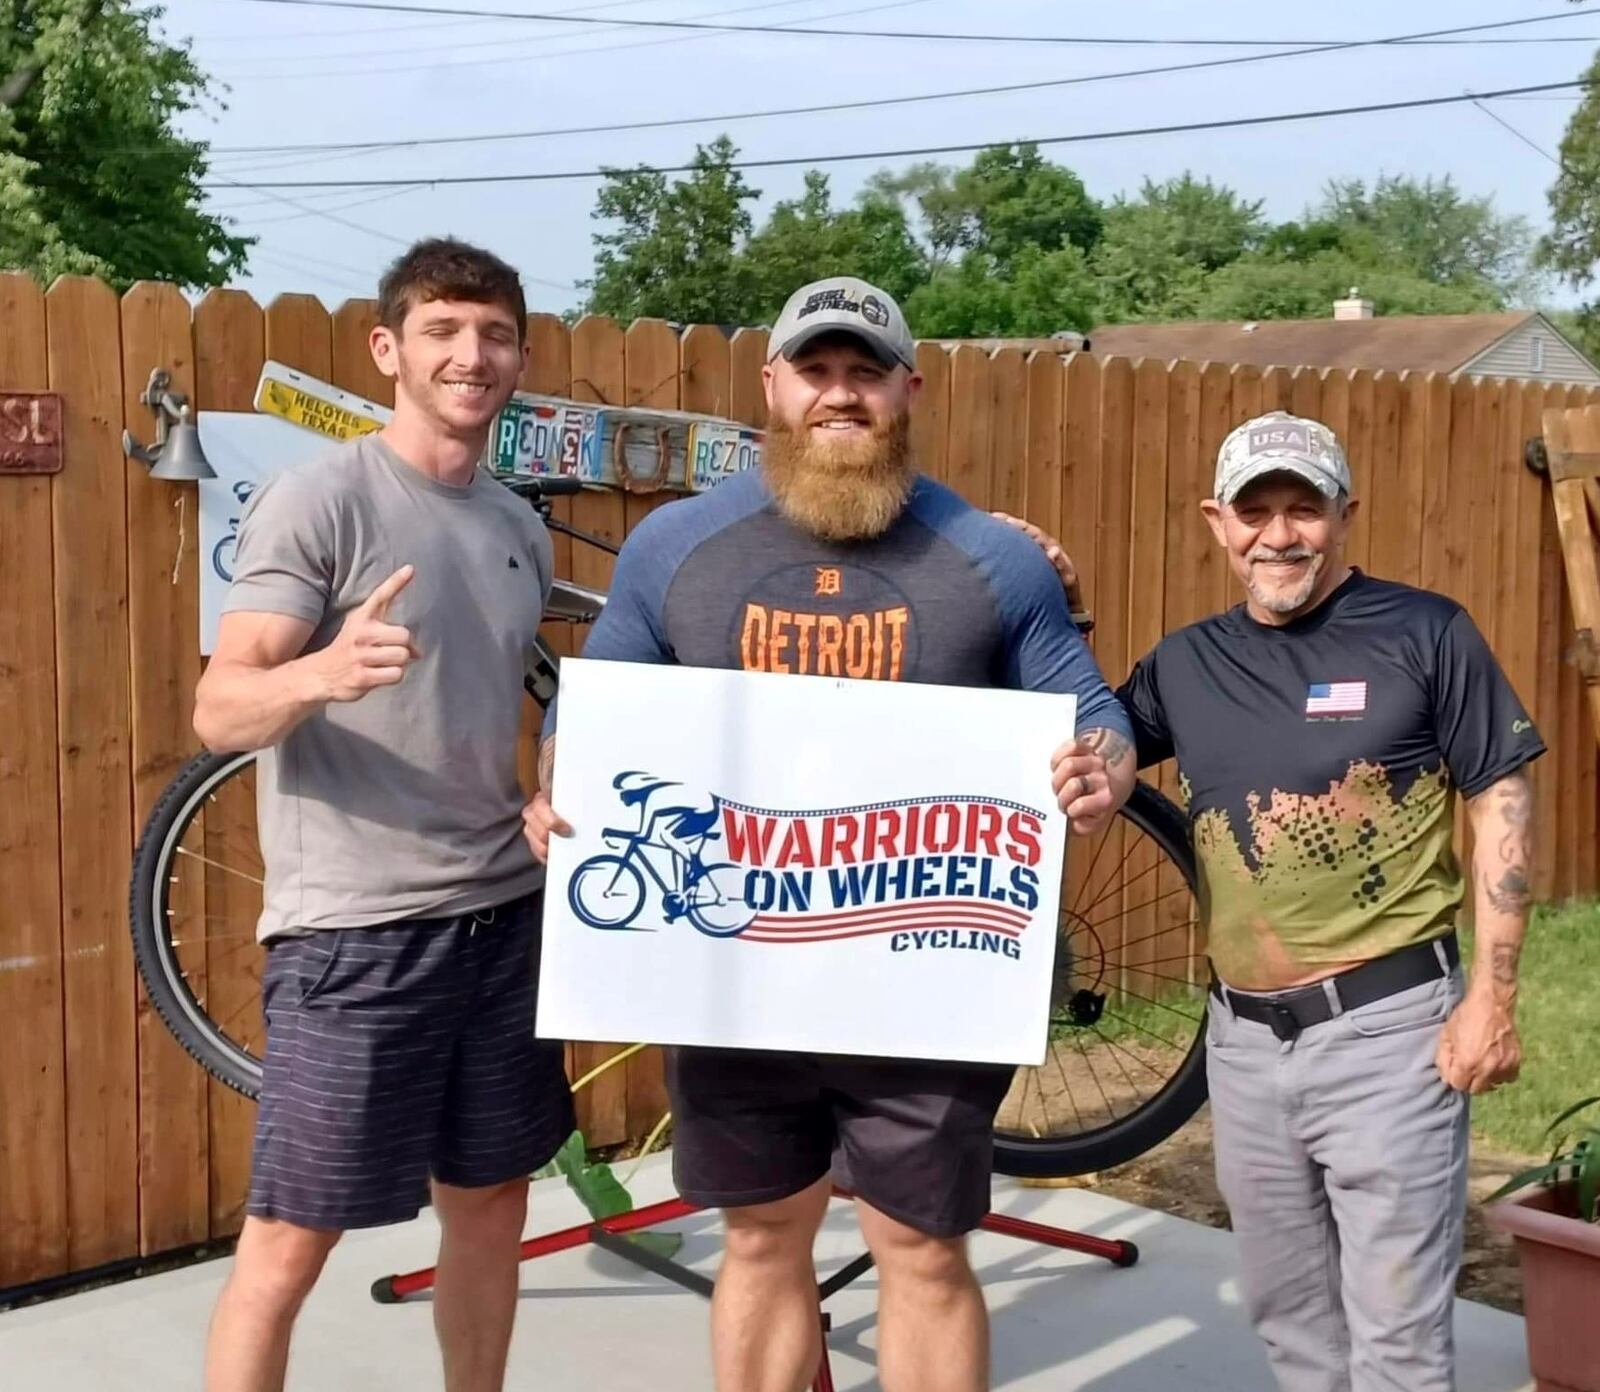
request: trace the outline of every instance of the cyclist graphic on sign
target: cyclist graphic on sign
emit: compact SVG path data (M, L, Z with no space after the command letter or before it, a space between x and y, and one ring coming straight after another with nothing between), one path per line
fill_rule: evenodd
M571 877L568 894L571 909L586 924L596 929L647 931L636 923L646 903L646 875L660 890L664 921L669 925L684 916L699 930L716 938L740 935L757 916L743 895L739 868L731 862L707 862L704 856L706 844L721 840L721 799L711 793L707 807L680 791L683 785L640 771L620 773L612 782L624 807L638 810L638 829L606 828L601 835L608 846L620 847L619 853L596 855L582 862Z

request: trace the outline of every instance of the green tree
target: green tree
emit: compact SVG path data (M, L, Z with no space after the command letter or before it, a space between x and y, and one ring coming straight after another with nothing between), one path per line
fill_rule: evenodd
M942 267L903 302L909 325L918 337L1043 337L1065 330L1087 331L1096 321L1097 285L1087 257L1080 247L1069 244L1047 252L1036 246L1022 247L1004 273L990 255L972 251L955 264Z
M751 265L742 252L754 225L747 204L760 196L732 165L738 150L725 135L708 146L698 146L688 176L670 183L664 175L645 169L607 171L593 216L611 225L592 237L597 249L595 275L589 282L588 311L620 318L661 317L683 322L736 323L747 322L757 294Z
M1494 311L1504 306L1497 293L1487 283L1475 280L1452 283L1431 282L1406 268L1380 269L1336 250L1322 252L1305 261L1292 261L1269 255L1253 255L1241 258L1207 278L1195 304L1195 318L1229 320L1260 320L1328 317L1334 301L1344 297L1354 285L1373 303L1376 314L1452 314Z
M1258 203L1245 201L1230 189L1186 174L1159 184L1146 179L1136 198L1118 198L1105 211L1103 232L1093 254L1104 318L1113 321L1157 320L1194 317L1208 276L1258 246L1268 231Z
M250 241L230 234L223 222L203 211L200 181L207 170L205 143L180 137L171 126L175 117L201 106L208 96L207 82L186 51L164 43L154 31L163 10L119 0L0 0L0 266L24 269L45 280L66 272L98 273L121 287L139 278L163 278L192 288L220 284L245 264Z
M826 173L807 170L802 196L777 203L759 231L749 240L743 255L753 286L752 311L745 322L772 322L791 293L800 286L821 276L844 274L857 276L881 287L902 303L927 277L926 262L907 225L904 211L898 202L870 194L854 209L834 210Z
M1592 283L1600 254L1600 53L1586 71L1584 97L1571 117L1559 149L1560 171L1548 194L1552 226L1541 242L1538 251L1539 263L1557 272L1572 288L1581 289Z
M1447 286L1482 288L1499 308L1530 291L1529 266L1532 237L1525 218L1496 214L1491 196L1465 197L1448 176L1440 180L1381 176L1369 190L1361 179L1333 180L1326 188L1322 203L1308 216L1336 227L1341 248L1357 262L1379 268L1409 271L1421 279Z
M1090 249L1101 234L1101 210L1076 174L1043 158L1033 143L989 147L979 152L970 167L959 170L932 164L919 164L900 174L881 172L871 182L868 195L914 205L919 213L931 271L950 263L961 253L976 252L986 257L1005 275L1026 248L1050 252L1070 245Z

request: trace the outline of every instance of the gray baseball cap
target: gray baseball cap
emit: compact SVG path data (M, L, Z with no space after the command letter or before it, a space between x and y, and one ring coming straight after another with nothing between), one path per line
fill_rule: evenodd
M1214 498L1229 505L1246 485L1269 473L1289 473L1301 478L1330 500L1352 491L1351 477L1344 449L1331 429L1320 422L1276 410L1245 422L1230 433L1219 450L1214 485Z
M790 360L809 343L827 332L846 332L858 337L885 366L903 366L915 370L915 345L898 304L885 292L855 277L837 276L815 281L797 290L787 301L770 334L768 362L780 354Z

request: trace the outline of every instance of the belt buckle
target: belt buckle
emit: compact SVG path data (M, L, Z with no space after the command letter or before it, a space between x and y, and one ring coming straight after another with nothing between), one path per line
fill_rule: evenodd
M1275 1036L1282 1042L1293 1042L1301 1032L1301 1026L1290 1009L1279 1002L1263 1002L1268 1024Z

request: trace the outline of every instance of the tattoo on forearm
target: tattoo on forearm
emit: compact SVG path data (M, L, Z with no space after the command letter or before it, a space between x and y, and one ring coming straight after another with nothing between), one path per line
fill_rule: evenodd
M1501 862L1508 865L1515 863L1527 864L1529 828L1532 814L1532 790L1526 774L1520 772L1501 782L1498 809L1507 829L1498 844Z
M553 773L556 736L551 736L542 742L538 758L537 773L539 787L548 793Z
M1492 978L1496 985L1513 988L1517 983L1517 971L1520 954L1520 944L1510 943L1497 943L1492 946L1491 965Z
M1123 736L1114 730L1103 727L1097 727L1086 732L1082 737L1084 743L1102 757L1109 768L1118 766L1132 754L1132 744Z
M1486 886L1486 891L1490 904L1501 913L1521 915L1528 908L1532 898L1531 886L1524 868L1518 865L1511 865L1502 874L1497 881Z

